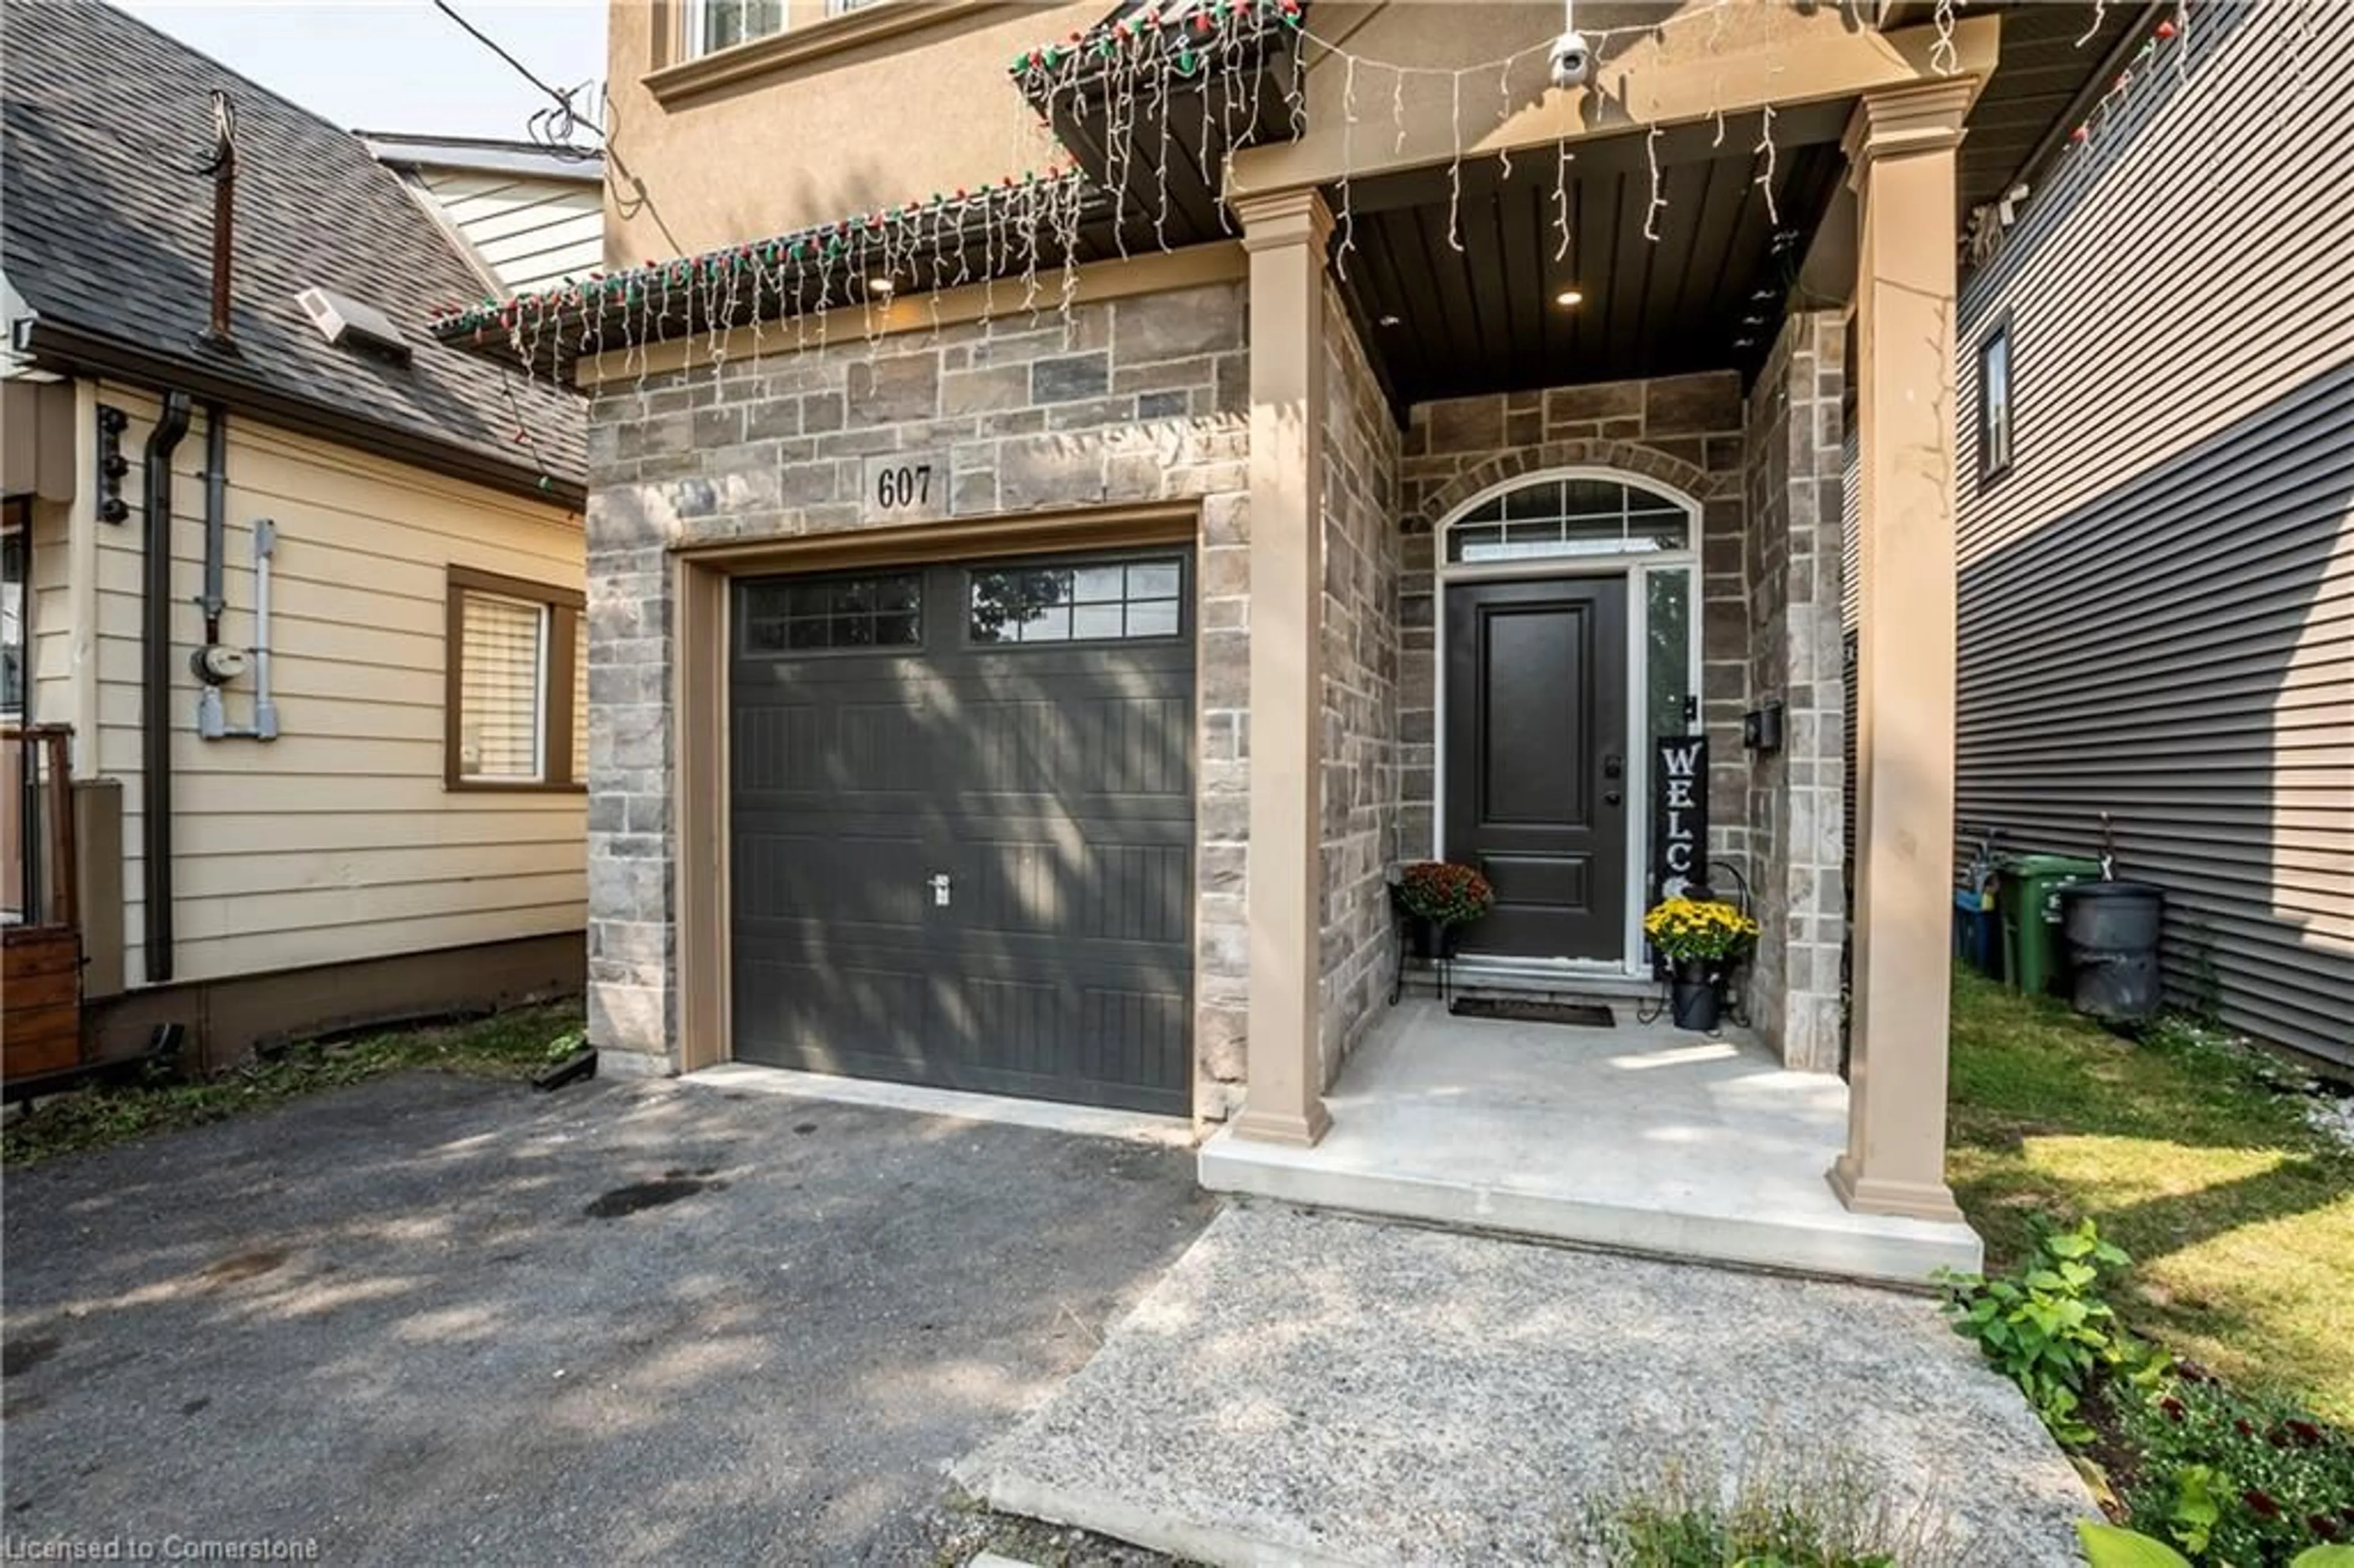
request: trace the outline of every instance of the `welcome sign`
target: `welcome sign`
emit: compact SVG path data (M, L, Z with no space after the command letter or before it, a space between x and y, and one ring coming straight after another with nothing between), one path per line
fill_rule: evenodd
M1651 818L1653 844L1651 886L1654 900L1678 895L1691 884L1705 884L1707 874L1709 746L1705 736L1661 736L1656 743L1652 774Z

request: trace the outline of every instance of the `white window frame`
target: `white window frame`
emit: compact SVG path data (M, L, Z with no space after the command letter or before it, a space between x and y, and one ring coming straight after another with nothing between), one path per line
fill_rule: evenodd
M13 704L0 692L0 719L22 724L30 717L33 706L35 643L33 623L35 599L33 579L32 502L14 496L7 501L5 519L0 519L0 535L16 540L22 576L16 587L18 595L15 628L19 688Z
M709 17L711 0L684 0L681 9L683 16L680 57L681 60L699 58L786 34L791 27L791 0L778 0L779 22L775 31L738 39L736 43L716 48L707 48L705 42Z
M1978 338L1975 364L1978 407L1978 485L1983 490L2009 473L2016 461L2016 340L2011 316L2006 312ZM1999 345L2002 394L1999 418L1989 405L1990 366ZM1991 453L1992 438L1999 431L2000 451L1999 461Z
M681 60L698 58L782 36L793 31L793 6L801 0L779 0L779 26L772 31L746 37L718 48L706 48L705 44L712 0L681 0L682 29L678 57ZM893 3L893 0L824 0L822 20L831 20Z

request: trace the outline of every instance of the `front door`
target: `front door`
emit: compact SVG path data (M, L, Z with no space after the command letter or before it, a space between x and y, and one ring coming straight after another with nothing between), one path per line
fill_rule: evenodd
M1627 841L1626 580L1621 577L1457 585L1447 589L1445 858L1480 866L1497 891L1497 907L1465 934L1466 953L1530 959L1623 960Z

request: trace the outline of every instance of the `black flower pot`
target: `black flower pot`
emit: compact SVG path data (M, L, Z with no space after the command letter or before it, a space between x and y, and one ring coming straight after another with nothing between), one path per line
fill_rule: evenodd
M1452 958L1459 935L1459 927L1424 917L1409 916L1408 920L1412 957L1419 959L1429 960Z
M534 1089L549 1092L577 1080L595 1078L599 1054L594 1047L585 1046L535 1073L530 1080Z
M1712 960L1689 959L1679 960L1674 967L1670 995L1672 1021L1677 1028L1712 1033L1720 1027L1722 1007L1720 980Z

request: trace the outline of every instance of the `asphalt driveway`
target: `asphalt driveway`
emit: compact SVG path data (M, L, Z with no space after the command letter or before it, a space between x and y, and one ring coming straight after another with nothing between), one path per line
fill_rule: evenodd
M1212 1213L1182 1150L663 1083L595 1085L541 1098L511 1086L419 1073L323 1096L272 1113L10 1172L5 1192L5 1534L13 1542L57 1538L316 1541L324 1563L919 1563L930 1561L949 1465L1086 1362L1105 1330L1191 1242Z

